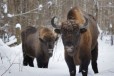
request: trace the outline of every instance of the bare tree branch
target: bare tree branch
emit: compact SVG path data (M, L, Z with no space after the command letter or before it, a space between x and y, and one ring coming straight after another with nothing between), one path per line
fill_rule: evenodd
M19 54L17 54L12 62L8 68L3 72L1 76L3 76L12 66L13 65L16 58Z

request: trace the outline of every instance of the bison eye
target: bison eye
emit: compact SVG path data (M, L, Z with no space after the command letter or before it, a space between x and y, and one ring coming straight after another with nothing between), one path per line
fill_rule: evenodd
M46 41L40 38L39 39L40 41L44 43L46 42Z

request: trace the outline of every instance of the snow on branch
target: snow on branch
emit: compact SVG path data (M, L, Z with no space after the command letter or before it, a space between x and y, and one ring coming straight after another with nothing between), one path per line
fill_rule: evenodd
M18 22L15 27L16 28L20 28L21 30L21 26Z
M5 4L3 5L4 13L7 13L7 4Z
M24 15L30 13L39 9L40 8L35 8L35 9L25 12L26 13L15 14L13 17Z

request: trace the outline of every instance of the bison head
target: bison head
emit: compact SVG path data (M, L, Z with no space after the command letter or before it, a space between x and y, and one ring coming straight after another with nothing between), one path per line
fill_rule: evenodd
M88 21L86 17L85 20L86 22L85 23L81 25L78 23L77 23L75 19L68 19L67 21L63 22L60 24L56 24L56 22L57 18L55 17L53 17L51 21L52 25L55 29L55 32L59 33L60 34L61 34L62 39L65 50L70 56L74 56L73 55L76 50L73 49L78 49L79 45L80 45L80 41L81 35L82 34L87 31L87 29Z
M48 53L50 57L52 56L55 43L57 41L58 37L53 31L48 28L44 28L40 30L40 38L39 39L41 43L44 50L44 53L47 54Z

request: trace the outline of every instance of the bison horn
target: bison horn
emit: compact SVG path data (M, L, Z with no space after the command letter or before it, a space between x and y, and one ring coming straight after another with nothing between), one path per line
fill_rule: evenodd
M58 28L59 30L60 27L60 23L59 25L58 18L55 16L54 16L51 21L51 23L54 28Z

